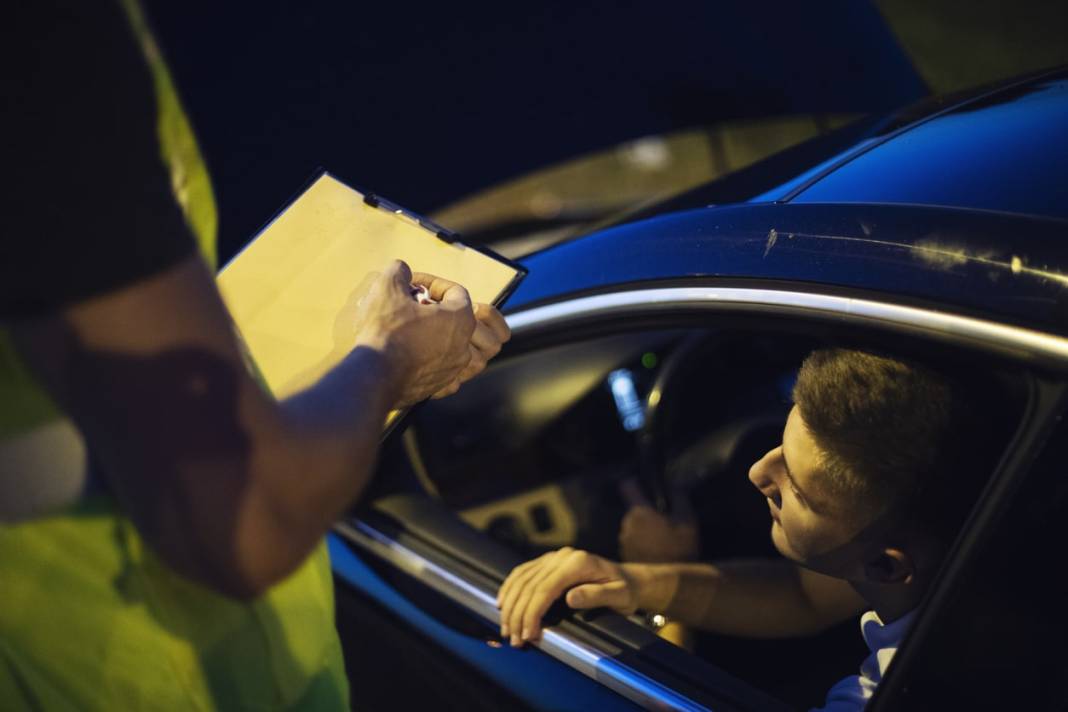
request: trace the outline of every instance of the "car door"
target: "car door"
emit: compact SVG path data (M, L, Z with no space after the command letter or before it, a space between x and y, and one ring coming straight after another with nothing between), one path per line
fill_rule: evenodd
M536 649L512 650L496 639L495 590L511 568L532 552L518 550L508 532L470 515L479 508L478 492L490 491L489 502L513 500L517 489L560 488L566 496L567 474L554 469L540 482L509 478L509 472L530 472L522 444L547 430L556 433L608 428L611 420L623 434L622 412L613 407L606 376L654 354L669 360L694 333L731 353L768 353L767 344L782 343L799 352L812 344L857 343L893 349L916 357L980 363L1004 388L1006 407L1017 409L1021 427L1038 428L1037 422L1023 418L1033 398L1034 369L1064 369L1068 354L1064 338L935 309L901 305L891 298L830 293L800 283L742 287L690 280L684 285L618 288L535 306L508 315L515 337L507 355L457 397L428 406L412 420L407 445L383 457L383 467L401 470L406 459L416 486L395 485L392 496L382 498L339 526L331 545L341 590L359 591L403 625L432 640L438 653L460 660L471 686L512 696L521 705L541 709L570 709L595 704L606 708L771 709L784 706L783 697L795 704L819 704L817 693L787 681L740 677L729 670L733 656L728 646L720 659L700 658L661 639L639 623L613 614L553 612L555 622ZM711 381L716 388L733 380L749 380L773 395L788 374L772 358ZM627 461L613 444L626 441L617 437L599 443L581 460L591 465L578 474L599 477L596 459ZM433 481L435 464L454 459L472 463L473 481ZM437 437L435 430L480 432L474 445ZM520 505L530 520L519 528L537 532L537 501ZM497 452L494 467L465 456L464 450ZM600 424L587 415L589 398L605 407ZM729 460L735 451L730 443L708 452ZM852 666L841 667L840 676L854 673L863 656L861 648ZM653 378L639 387L647 403L657 379ZM834 677L818 681L817 690L829 687ZM485 476L496 468L496 482ZM582 510L571 515L584 523Z

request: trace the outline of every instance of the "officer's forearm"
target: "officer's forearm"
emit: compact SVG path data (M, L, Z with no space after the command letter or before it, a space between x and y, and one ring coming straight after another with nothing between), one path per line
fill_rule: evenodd
M315 546L333 521L347 509L370 480L384 420L393 402L392 374L380 353L369 349L357 349L312 387L279 404L267 418L262 412L248 419L259 421L254 428L249 463L250 485L235 514L243 519L234 528L233 576L238 590L247 586L249 595L254 595L295 569Z
M317 385L281 405L248 376L234 339L232 326L209 274L194 257L159 275L50 315L11 327L20 353L55 400L69 413L85 436L124 513L129 515L146 541L175 569L226 594L253 597L300 565L333 520L356 496L370 475L383 421L397 390L390 366L376 351L357 349Z

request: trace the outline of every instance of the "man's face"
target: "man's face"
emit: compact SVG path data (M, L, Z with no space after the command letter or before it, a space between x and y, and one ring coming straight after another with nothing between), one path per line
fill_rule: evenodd
M856 507L833 496L824 485L827 476L822 467L821 452L802 419L796 405L789 414L784 432L782 445L770 451L752 466L748 477L767 499L772 519L771 537L776 548L784 556L816 571L844 578L854 578L863 562L863 552L853 539L867 523L852 515Z

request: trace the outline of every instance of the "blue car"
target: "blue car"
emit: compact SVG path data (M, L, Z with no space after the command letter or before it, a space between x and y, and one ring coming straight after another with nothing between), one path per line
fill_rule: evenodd
M979 372L1015 431L868 709L1064 709L1068 704L1068 625L1061 609L1068 596L1064 567L1068 494L1068 73L1063 69L859 122L675 198L627 221L524 257L529 275L506 306L514 338L490 368L456 395L419 408L383 451L374 491L330 536L341 637L352 670L353 705L360 709L564 710L667 709L772 710L818 705L835 681L854 672L866 653L853 620L807 639L762 642L702 635L689 650L665 641L642 618L553 608L541 643L517 650L498 638L497 589L514 565L564 544L618 557L619 482L633 477L661 505L683 490L699 516L703 557L769 554L767 505L744 476L751 462L781 439L793 374L804 355L815 347L844 344L872 347Z

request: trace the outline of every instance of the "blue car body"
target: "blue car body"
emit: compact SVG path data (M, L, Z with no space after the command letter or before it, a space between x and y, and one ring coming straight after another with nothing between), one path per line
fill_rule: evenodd
M738 188L729 177L628 222L547 249L521 260L530 273L506 306L519 354L548 333L557 342L595 331L614 319L664 319L711 307L743 315L773 308L780 319L795 314L877 331L883 328L990 355L1027 374L1029 389L1020 429L976 509L870 709L1053 708L1066 703L1063 605L1066 585L1055 571L1063 565L1063 516L1068 513L1068 187L1068 72L1059 70L955 99L937 100L845 131L850 144L816 152L796 151L809 165L774 158L748 171L750 188ZM560 644L578 646L570 658L556 650L512 650L495 644L493 611L478 612L511 565L521 561L443 523L422 505L360 509L330 540L343 617L346 606L369 607L442 664L441 676L455 675L466 708L604 709L657 708L773 709L779 703L664 644L618 616L562 622ZM360 626L341 629L348 648ZM466 599L469 604L457 623L452 610ZM729 205L707 205L723 195L733 196Z

